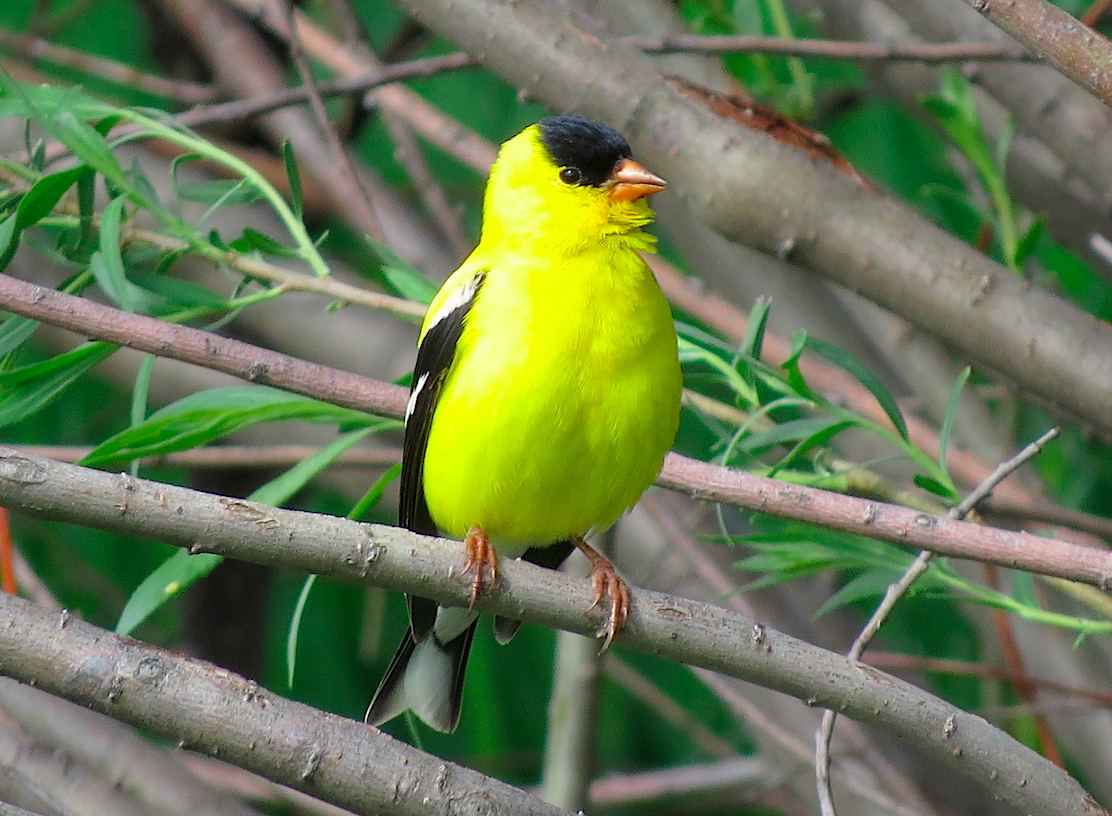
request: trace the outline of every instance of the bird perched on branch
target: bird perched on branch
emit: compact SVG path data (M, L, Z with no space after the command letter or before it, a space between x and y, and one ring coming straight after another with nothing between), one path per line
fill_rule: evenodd
M444 533L463 540L472 609L449 608L409 595L410 626L366 714L368 724L378 725L409 709L437 731L452 732L458 724L465 668L478 614L472 610L483 588L497 582L498 557L520 557L555 569L576 546L590 558L596 605L605 604L608 616L600 631L606 649L629 615L630 592L609 561L584 541L586 536L613 524L655 479L677 430L682 382L671 310L639 251L653 251L655 238L643 230L654 218L645 198L666 188L664 181L633 160L626 140L611 128L579 116L561 114L532 125L502 145L486 189L480 243L435 296L422 327L406 421L401 479L400 525L423 534ZM520 622L499 618L494 625L500 642L508 641Z

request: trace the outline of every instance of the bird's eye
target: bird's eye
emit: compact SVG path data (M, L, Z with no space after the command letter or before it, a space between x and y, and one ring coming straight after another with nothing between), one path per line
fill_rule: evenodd
M560 170L559 177L562 182L571 185L577 185L581 183L582 179L582 172L578 169L574 167L565 167Z

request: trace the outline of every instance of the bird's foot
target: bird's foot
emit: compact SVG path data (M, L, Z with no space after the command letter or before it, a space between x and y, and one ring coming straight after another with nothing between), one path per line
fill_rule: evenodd
M496 586L498 579L498 556L485 531L479 525L470 529L464 541L464 546L467 557L464 567L464 575L471 575L471 589L469 595L469 609L474 609L485 582L491 589Z
M606 651L616 635L627 623L631 606L631 594L628 584L618 575L614 566L610 561L581 538L576 538L573 543L590 559L592 566L592 581L594 592L592 608L606 600L609 606L608 617L598 633L604 638L601 651Z

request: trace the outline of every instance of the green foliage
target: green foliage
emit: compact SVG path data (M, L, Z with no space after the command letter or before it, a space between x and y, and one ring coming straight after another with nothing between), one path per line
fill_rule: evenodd
M935 493L955 503L960 496L942 460L941 464L917 449L907 438L906 424L894 397L877 377L849 353L800 332L795 336L792 354L779 371L742 350L736 350L689 324L678 323L680 354L690 386L725 395L725 400L743 410L742 420L733 431L718 427L718 459L722 464L742 467L769 475L781 475L794 481L817 483L832 474L824 463L824 453L840 433L852 429L862 430L883 440L894 448L894 454L910 460ZM829 401L808 384L798 362L805 350L811 350L847 371L872 394L894 427L895 431ZM755 348L767 315L767 304L757 303L749 322L755 327L740 348ZM760 457L770 453L777 454L770 464L762 464ZM703 411L703 418L711 428L713 420ZM790 465L794 472L789 475L785 471Z
M1003 262L1014 272L1021 273L1025 260L1032 254L1045 225L1041 218L1028 219L1025 227L1008 192L1005 181L1005 165L1014 125L1002 134L994 151L983 134L972 86L956 69L946 68L941 73L941 86L939 95L925 97L921 102L937 119L973 167L991 204L991 210L981 216L992 225L1000 241ZM976 211L976 205L969 200L970 207Z
M743 559L736 565L745 571L761 573L762 577L749 584L748 589L764 588L818 573L835 572L846 577L840 589L823 603L816 613L816 618L837 608L866 599L879 600L888 586L898 580L915 559L914 554L887 543L826 529L758 516L757 527L768 532L742 537L732 537L729 543L746 545L756 553ZM950 568L947 558L934 557L926 571L911 588L911 595L923 593L952 600L962 600L1005 610L1024 619L1076 631L1079 635L1106 634L1112 631L1112 621L1082 618L1043 609L1029 583L1020 581L1012 595L977 584Z

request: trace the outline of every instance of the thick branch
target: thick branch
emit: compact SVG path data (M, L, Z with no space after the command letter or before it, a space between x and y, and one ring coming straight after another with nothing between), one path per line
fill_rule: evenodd
M970 6L1052 64L1059 71L1108 105L1112 105L1112 42L1047 0L965 0Z
M459 575L461 556L458 542L422 537L401 529L288 510L40 459L0 447L0 502L28 513L160 540L179 546L419 594L449 605L465 605L469 588ZM902 681L709 604L636 589L629 624L618 637L627 646L764 685L886 729L918 745L939 760L983 783L996 795L1031 814L1102 814L1101 808L1064 772L974 715L962 711ZM380 749L354 734L357 725L333 716L318 721L331 727L305 726L306 708L255 692L223 673L206 685L207 693L228 692L203 705L184 703L190 683L167 673L160 661L143 661L144 648L123 641L123 664L104 652L117 642L104 632L10 598L0 598L0 670L137 723L150 706L138 709L145 690L182 716L160 724L159 731L208 749L221 748L254 769L314 793L332 789L348 806L352 780L333 765L354 759L364 773L400 768L400 755L368 757L361 752ZM587 635L594 634L602 612L591 608L592 584L512 559L502 562L498 587L480 598L477 608ZM79 655L80 666L62 666L61 655ZM258 716L244 736L247 716ZM334 742L331 724L345 736ZM381 750L396 753L397 747L387 743Z
M563 812L516 788L422 752L361 723L274 695L248 679L202 661L181 657L102 630L69 615L0 592L0 672L149 731L184 747L210 754L357 812L423 816L448 812L479 812L503 815L558 816Z
M1067 542L961 522L879 502L865 500L783 482L693 460L672 453L656 483L688 495L887 541L900 546L978 560L1112 588L1112 553ZM273 386L346 407L400 419L407 398L403 388L305 361L228 338L107 307L91 301L0 275L0 308L114 343L211 368L257 383Z
M1105 438L1112 439L1112 328L1046 291L1037 289L899 204L870 193L770 137L722 119L661 80L651 59L615 41L603 41L562 18L543 0L399 0L403 8L439 34L455 42L523 92L557 109L578 111L608 122L628 135L638 157L669 179L697 214L726 237L790 259L880 303L953 345L971 360L992 368L1033 394L1093 425Z

